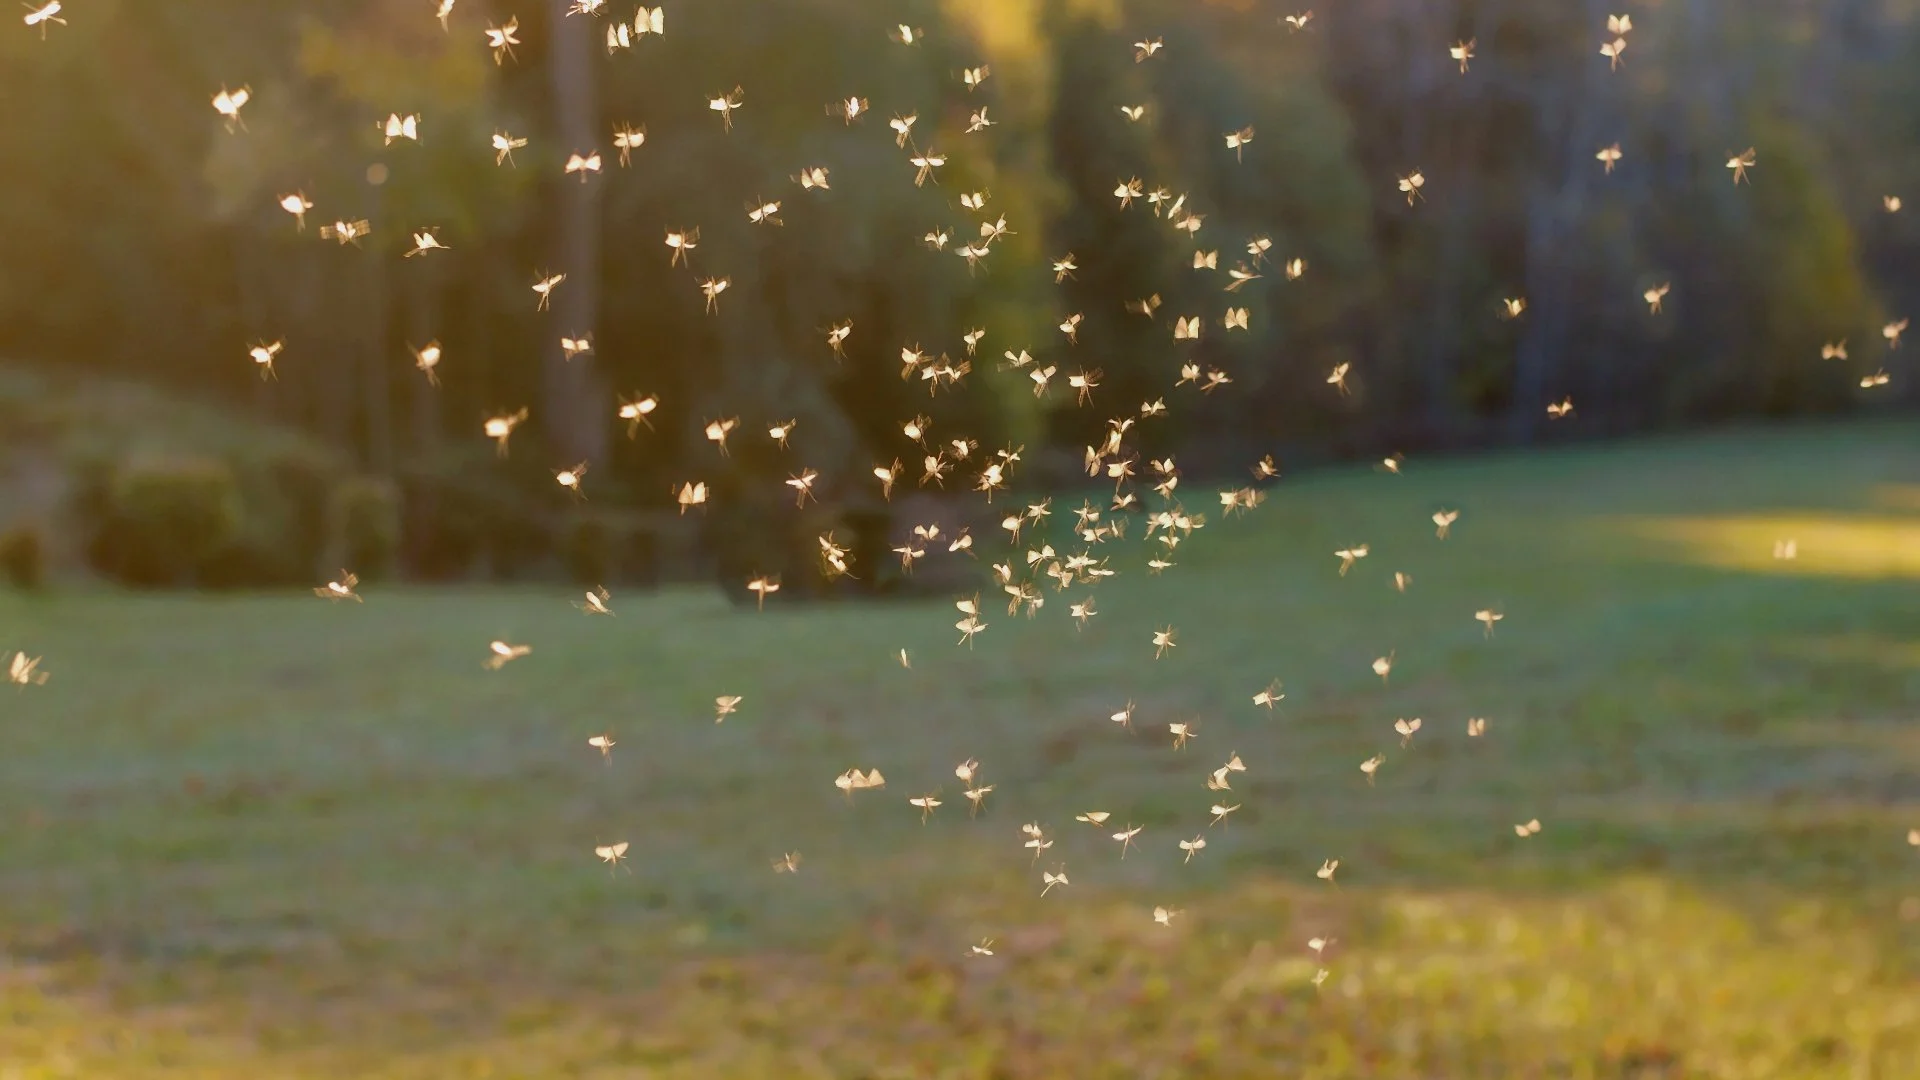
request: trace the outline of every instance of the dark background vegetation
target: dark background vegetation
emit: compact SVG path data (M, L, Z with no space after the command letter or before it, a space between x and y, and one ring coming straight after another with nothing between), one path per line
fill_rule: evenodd
M877 495L870 468L908 453L898 421L933 410L939 435L1027 448L1017 478L1058 484L1109 417L1168 394L1170 417L1137 433L1141 449L1222 474L1271 451L1288 467L1334 457L1475 447L1915 403L1915 368L1878 333L1914 300L1912 212L1887 213L1882 197L1916 191L1915 6L1900 0L1674 0L1626 6L1640 24L1617 72L1598 54L1609 9L1595 2L1347 0L1292 32L1271 3L1152 0L967 1L725 0L673 6L667 36L609 55L600 19L555 17L564 5L462 0L446 34L416 0L95 2L47 37L13 32L0 43L0 354L26 364L0 390L20 515L55 555L137 584L302 584L332 565L434 578L549 573L564 560L582 580L632 580L708 567L720 536L747 538L724 567L798 565L813 537ZM987 328L973 374L934 404L893 366L905 344L959 356L969 328ZM977 270L919 240L936 226L972 236L964 192L985 190L1014 231ZM1229 393L1169 392L1178 362L1167 324L1188 312L1214 327L1196 355L1234 377ZM1220 250L1223 271L1257 234L1274 240L1266 276L1233 299L1188 265L1191 247ZM1186 196L1206 227L1191 239L1137 205L1122 215L1111 187L1129 176ZM917 141L950 155L938 182L918 189L885 121L912 111ZM798 521L781 482L801 462L821 471L822 515ZM1025 347L1062 370L1046 401L998 358ZM531 407L504 463L479 431L485 416ZM656 428L626 439L617 395L660 394ZM668 489L693 478L716 486L712 514L678 519ZM526 43L496 67L480 29L512 14ZM248 85L254 96L233 134L207 104L215 89ZM721 460L699 433L706 419L739 415L734 457ZM319 224L365 216L375 231L357 247L320 241ZM665 230L700 226L692 270L669 267ZM417 111L423 139L383 146L378 119ZM568 274L550 313L537 313L529 283L548 267ZM727 135L705 99L739 83L746 103ZM245 346L284 338L276 382L259 379ZM1081 365L1105 372L1091 409L1060 384ZM750 226L743 208L754 198L783 199L784 228ZM775 457L759 426L798 417L793 454ZM610 130L644 124L648 142L620 169ZM427 384L408 348L442 342L441 386ZM403 261L411 230L427 226L453 250ZM559 166L592 146L607 168L583 186ZM592 463L582 504L551 481L575 460ZM317 204L303 233L275 201L297 189ZM831 192L801 192L790 177L814 164L832 168ZM731 277L717 317L704 313L698 277ZM872 114L847 126L827 106L852 94L870 99ZM503 128L531 142L498 168L488 138ZM1227 300L1253 309L1252 334L1218 331ZM826 347L823 328L846 318L856 327L843 362ZM1755 146L1752 185L1732 185L1726 157ZM566 362L557 339L588 330L596 351ZM1394 178L1418 168L1427 198L1409 207ZM1154 292L1166 302L1151 326L1123 305ZM1238 162L1220 136L1249 124L1258 135ZM1052 327L1069 312L1087 313L1076 349ZM1056 287L1049 262L1071 250L1081 271ZM1478 48L1464 76L1445 46L1470 37ZM926 31L911 49L887 39L894 20ZM1593 153L1617 140L1626 156L1609 176ZM1163 36L1160 56L1135 64L1132 41ZM1568 395L1577 417L1550 423L1543 406ZM1352 364L1350 397L1325 383L1338 363ZM993 77L969 93L958 72L982 63ZM965 135L970 111L986 106L996 127ZM1821 344L1845 338L1852 358L1822 361ZM1639 296L1671 280L1662 315ZM1884 367L1890 385L1863 393L1860 376ZM1506 296L1527 298L1522 318L1501 318ZM1148 104L1143 123L1124 122L1120 104Z

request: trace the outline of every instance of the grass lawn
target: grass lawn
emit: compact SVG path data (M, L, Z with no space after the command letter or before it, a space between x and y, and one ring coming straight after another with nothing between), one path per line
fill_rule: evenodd
M1222 521L1210 491L1188 498L1208 516L1161 576L1147 574L1140 522L1102 550L1121 574L1092 590L1100 613L1077 630L1064 592L1027 620L983 581L986 631L961 648L948 601L735 611L710 591L614 595L615 618L583 616L564 589L434 591L369 587L360 605L293 596L184 598L94 592L0 599L0 646L43 656L50 683L0 693L0 1080L52 1078L1152 1078L1913 1078L1920 1069L1920 770L1920 432L1888 424L1751 432L1287 478L1253 514ZM994 790L971 819L953 767L972 757ZM853 767L881 769L886 789L842 796L833 778ZM494 637L534 647L497 673L481 668ZM1205 779L1237 751L1247 767L1218 792ZM1038 821L1054 845L1035 860L1020 825ZM1371 553L1343 577L1333 551L1362 542ZM594 846L629 841L624 867L602 866ZM937 790L943 804L924 825L908 798ZM1271 712L1250 699L1275 678L1287 695ZM1428 517L1443 506L1461 513L1443 542ZM1107 832L1144 826L1126 859ZM1152 632L1171 624L1177 644L1156 661ZM715 696L742 695L737 713L714 723ZM1208 845L1186 864L1176 842L1201 834ZM604 731L618 742L605 761L585 740ZM1183 750L1166 730L1176 720L1197 728ZM1131 730L1107 718L1132 699ZM1211 803L1241 808L1210 828ZM1504 613L1490 639L1474 616ZM1406 747L1393 725L1423 719ZM1042 897L1042 872L1071 877Z

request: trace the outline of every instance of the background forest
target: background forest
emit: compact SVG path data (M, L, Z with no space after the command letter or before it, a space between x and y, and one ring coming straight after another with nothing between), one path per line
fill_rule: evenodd
M942 394L938 436L1025 447L1017 483L1068 483L1109 417L1168 393L1178 366L1168 324L1197 311L1213 326L1190 358L1232 376L1231 394L1177 388L1167 418L1135 434L1147 454L1178 453L1187 474L1236 473L1269 452L1286 468L1318 459L1484 446L1920 401L1911 363L1880 334L1915 298L1913 215L1887 209L1918 177L1915 6L1902 0L1665 0L1627 5L1640 24L1616 66L1600 55L1610 10L1595 2L1350 0L1311 17L1250 0L725 0L672 6L667 35L608 48L606 29L630 11L564 18L565 4L462 0L443 29L416 0L155 4L94 0L66 26L0 40L6 154L0 158L0 354L21 362L0 391L10 437L38 448L11 482L54 549L132 583L291 584L350 560L363 575L523 575L567 557L587 581L644 578L693 564L667 556L745 543L724 565L772 567L809 559L815 520L787 546L787 474L757 430L789 418L825 514L856 513L880 494L870 469L901 455L900 422L929 408L923 385L894 368L904 347L963 357L962 334L985 328L971 375ZM1184 197L1206 231L1190 234L1112 195L1128 177ZM919 187L887 121L903 114L950 163ZM678 521L672 489L696 477L714 485L713 514ZM524 407L530 414L499 462L481 422ZM977 267L956 256L982 218L1009 227ZM246 86L252 97L234 131L207 104L215 90ZM1024 351L1060 372L1047 396L1001 358ZM715 461L704 424L739 416L733 456ZM1084 367L1103 373L1093 408L1079 408L1065 376ZM495 64L483 32L512 18L521 44ZM745 99L729 133L706 102L738 83ZM366 219L372 234L347 245L320 239L323 224ZM662 403L649 427L620 420L618 406L650 394ZM697 226L700 247L678 268L662 236ZM552 482L556 469L588 463L584 503ZM544 314L528 286L546 270L567 274ZM419 114L419 140L385 138L387 115ZM247 353L268 340L286 343L269 381ZM1251 309L1249 332L1220 332L1222 301ZM1724 162L1752 145L1751 184L1732 184ZM713 317L696 283L709 275L731 281ZM1219 291L1230 265L1263 273L1232 297ZM749 222L748 206L782 200L781 227ZM794 177L811 166L830 168L830 190L802 190ZM1150 63L1132 57L1143 26L1166 44ZM402 259L422 228L451 250ZM203 406L251 410L259 430L214 418ZM598 151L599 174L566 174L568 156ZM314 203L302 226L278 202L295 192ZM444 356L429 380L414 352L432 341ZM1192 248L1219 251L1217 272L1191 270ZM911 48L887 36L896 20L924 33ZM863 97L871 111L849 122L833 103ZM1411 202L1395 180L1417 170L1426 184ZM493 135L527 140L496 165ZM592 352L569 356L559 339L592 335ZM644 144L617 151L613 132L642 129ZM1157 294L1164 305L1144 319L1126 305ZM1544 407L1569 397L1576 415L1553 422ZM1074 347L1055 324L1084 311ZM842 359L825 330L850 321ZM1222 133L1255 129L1237 156ZM166 397L96 378L130 376ZM1670 284L1658 313L1642 293ZM1473 42L1464 66L1445 46Z

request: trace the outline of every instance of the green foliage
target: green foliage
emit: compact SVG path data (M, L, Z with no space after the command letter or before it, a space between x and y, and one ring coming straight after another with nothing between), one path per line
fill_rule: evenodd
M229 464L211 456L170 453L133 455L115 466L107 487L104 516L95 527L89 556L95 568L118 581L135 586L174 586L200 584L217 559L240 537L244 511L237 480Z
M333 561L357 574L364 581L378 581L390 574L395 566L402 539L401 498L399 487L389 479L375 477L354 477L334 486L329 503L329 550Z
M614 579L614 552L619 532L605 514L582 510L569 515L562 524L561 554L573 584L591 587L603 586Z
M554 488L552 478L520 460L499 463L490 450L480 447L452 448L407 462L398 479L404 497L407 562L413 571L432 580L454 580L478 573L500 580L513 580L537 571L554 552L551 515L533 492Z
M44 586L46 575L46 553L42 530L36 524L26 523L12 526L0 532L0 574L12 588L22 591L37 591Z

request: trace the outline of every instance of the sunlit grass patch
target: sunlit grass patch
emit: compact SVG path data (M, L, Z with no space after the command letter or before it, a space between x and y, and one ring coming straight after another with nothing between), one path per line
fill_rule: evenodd
M1629 519L1616 524L1630 535L1668 545L1682 557L1705 565L1756 573L1811 576L1835 576L1874 580L1920 578L1920 516L1816 515L1781 514L1758 516L1697 517L1662 517Z

